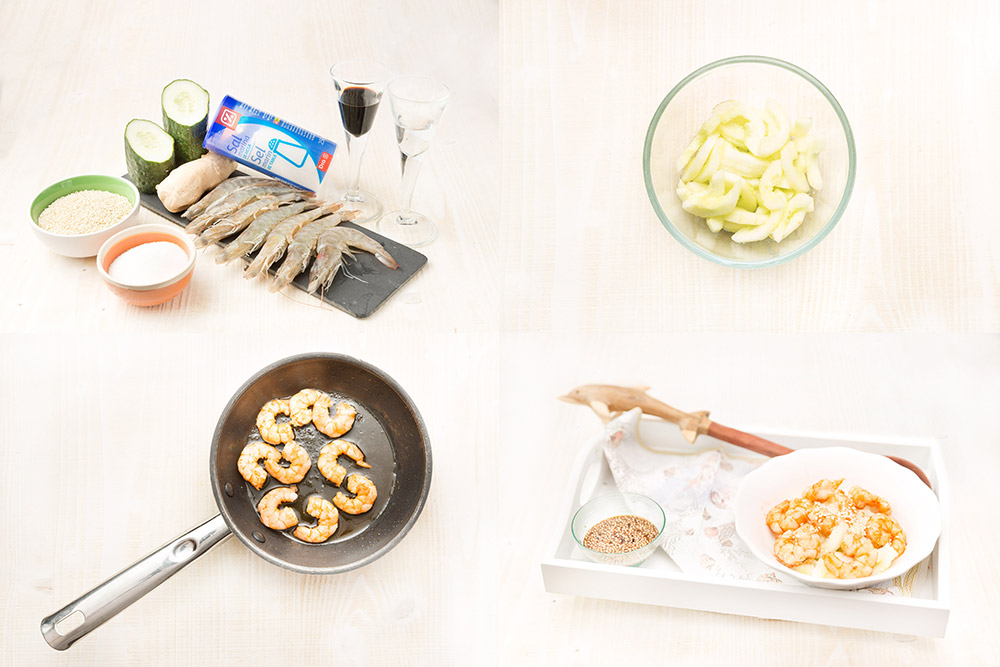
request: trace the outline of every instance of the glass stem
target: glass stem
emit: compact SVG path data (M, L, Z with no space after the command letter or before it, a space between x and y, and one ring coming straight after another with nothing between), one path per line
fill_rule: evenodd
M400 224L413 224L416 222L411 210L414 191L418 172L422 163L422 157L408 157L402 153L402 184L403 204L397 222Z
M363 200L360 191L360 172L362 159L367 143L367 134L357 137L347 133L347 146L350 164L349 166L350 186L347 194L345 197L348 201L359 202Z

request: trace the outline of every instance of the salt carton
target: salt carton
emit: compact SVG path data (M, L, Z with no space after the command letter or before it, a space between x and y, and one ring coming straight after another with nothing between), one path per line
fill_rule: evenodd
M227 95L221 102L214 121L206 134L204 147L256 170L314 192L318 190L327 172L337 145L333 142L279 118L261 111Z

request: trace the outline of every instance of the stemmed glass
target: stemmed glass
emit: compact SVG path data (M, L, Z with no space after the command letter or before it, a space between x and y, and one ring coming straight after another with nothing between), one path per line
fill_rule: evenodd
M384 214L375 226L380 233L411 247L418 247L428 244L436 238L437 228L434 222L427 217L411 210L412 201L417 175L438 123L451 94L446 86L433 79L416 77L405 77L392 80L387 88L396 128L396 134L402 161L402 183L403 209Z
M379 63L370 61L347 61L333 65L330 71L338 96L338 104L344 128L350 163L349 171L350 187L342 199L346 207L360 212L353 222L363 222L372 219L382 211L382 205L374 195L360 189L360 168L368 137L389 77L389 71Z

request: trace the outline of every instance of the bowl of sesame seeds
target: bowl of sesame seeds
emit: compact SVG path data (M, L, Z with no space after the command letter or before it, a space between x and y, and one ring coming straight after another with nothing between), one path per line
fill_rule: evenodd
M55 253L70 257L95 257L103 243L116 233L136 223L140 204L139 192L131 182L117 176L101 175L82 175L62 180L47 187L36 196L30 207L31 225L35 234L43 244Z
M611 493L590 500L578 509L571 522L571 532L582 552L591 560L604 564L627 566L638 566L654 553L660 542L665 524L665 514L661 506L654 500L644 495L631 493Z

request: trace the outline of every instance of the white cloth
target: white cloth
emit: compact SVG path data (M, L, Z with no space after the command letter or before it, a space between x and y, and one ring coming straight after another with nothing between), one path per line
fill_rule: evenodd
M756 558L736 533L732 507L741 479L761 463L732 458L720 449L697 451L687 454L656 451L642 444L638 434L642 412L637 408L610 421L605 428L603 450L618 490L650 496L662 505L667 517L662 547L683 572L791 585L805 585L798 581L769 567ZM911 595L917 577L926 574L928 566L924 563L902 577L862 590L872 594Z

